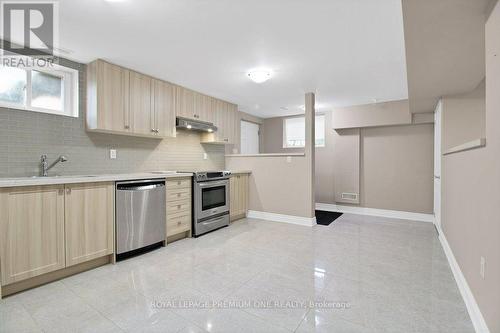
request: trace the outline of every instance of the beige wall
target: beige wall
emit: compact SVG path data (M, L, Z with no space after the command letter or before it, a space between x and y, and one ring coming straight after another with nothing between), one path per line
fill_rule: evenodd
M325 147L316 147L315 166L315 181L316 187L315 194L316 202L325 203L330 203L335 202L334 179L333 166L334 166L332 153L332 149L335 138L334 137L335 133L328 124L331 124L332 112L325 112Z
M333 109L333 119L332 128L338 129L353 128L394 125L411 124L412 118L409 109L409 104L408 100L403 100L399 101L396 101L347 107Z
M433 208L434 128L433 124L414 125L370 128L361 129L361 170L360 174L361 192L361 205L365 207L422 213L433 213Z
M491 332L500 333L500 218L499 214L500 200L500 134L498 127L500 119L500 5L497 3L486 25L486 95L485 99L486 125L486 147L478 149L442 156L442 228L457 261L471 289ZM461 111L455 114L457 103L445 103L451 99L445 98L443 111L445 115L443 123L443 142L450 134L453 140L456 136L449 128L453 122L457 123ZM485 280L479 275L480 259L482 255L486 260ZM464 104L475 105L479 111L483 104L479 99L465 100Z
M304 148L283 148L283 121L286 117L276 117L272 118L268 118L264 119L261 128L262 128L263 136L261 151L263 153L300 153L304 152Z
M249 209L257 211L310 218L314 217L314 186L315 169L314 132L314 94L306 94L305 102L306 110L305 114L306 130L306 144L304 156L226 156L226 168L230 170L251 170L252 172L249 183Z
M469 93L442 98L443 108L454 111L443 113L443 131L447 134L442 137L442 149L445 151L451 148L473 140L485 137L486 126L485 93L485 81L483 81L475 90Z
M315 162L316 202L333 204L338 203L345 204L354 203L364 207L424 213L433 213L433 114L421 114L412 120L416 123L396 126L390 126L333 130L334 112L325 112L325 147L317 147ZM283 117L264 119L264 153L303 152L303 149L282 149ZM392 103L385 103L384 108L395 114L409 115L404 121L411 120L408 110L408 102L397 101ZM340 199L343 192L359 194L359 202ZM380 103L362 107L367 114L371 109L375 114L380 111ZM358 122L359 113L353 117ZM354 123L350 121L345 117L345 122ZM390 122L391 118L385 118Z
M359 196L360 192L360 128L349 129L335 130L329 129L333 134L333 145L327 148L329 152L328 160L330 161L330 172L333 176L335 184L335 188L328 190L334 193L334 201L337 203L346 203L359 204L360 200ZM352 193L358 196L356 200L346 199L342 199L342 193ZM319 179L316 181L320 182L323 180Z
M310 196L306 193L310 185L310 181L307 175L308 169L308 162L304 156L296 157L291 157L291 162L287 163L287 158L283 156L268 156L248 157L228 156L226 159L226 168L230 170L251 170L252 172L249 183L249 209L264 212L305 217L310 217Z

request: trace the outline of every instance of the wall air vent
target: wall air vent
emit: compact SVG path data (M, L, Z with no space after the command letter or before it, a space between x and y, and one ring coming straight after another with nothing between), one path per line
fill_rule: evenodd
M343 192L341 195L341 197L343 200L356 201L358 200L358 194L356 193L349 193Z

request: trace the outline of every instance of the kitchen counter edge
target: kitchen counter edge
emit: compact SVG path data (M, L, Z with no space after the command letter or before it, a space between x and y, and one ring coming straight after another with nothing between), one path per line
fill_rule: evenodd
M82 175L40 178L20 177L22 178L0 178L0 188L4 188L28 186L34 186L57 185L64 184L87 183L134 180L149 179L166 179L171 178L192 177L192 173L181 173L163 174L149 173L114 174L89 176Z

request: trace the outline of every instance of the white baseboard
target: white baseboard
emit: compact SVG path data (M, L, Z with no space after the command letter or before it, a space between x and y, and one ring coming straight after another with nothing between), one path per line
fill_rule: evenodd
M316 225L316 218L311 218L296 216L287 215L265 212L259 211L249 210L247 214L247 218L252 218L265 220L272 221L287 223L311 227L312 226Z
M439 239L449 263L461 294L476 332L479 333L488 333L490 332L482 315L480 309L464 276L457 262L446 238L440 227L436 224L439 234Z
M434 214L428 214L409 212L399 211L380 209L352 206L345 206L333 204L316 203L316 209L318 210L338 212L345 213L349 213L363 215L383 217L401 219L417 221L434 223Z

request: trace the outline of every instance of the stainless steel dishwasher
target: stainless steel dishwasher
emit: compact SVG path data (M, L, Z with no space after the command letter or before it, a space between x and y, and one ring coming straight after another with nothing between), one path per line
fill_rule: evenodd
M123 257L136 251L165 241L166 233L166 201L165 180L135 180L135 181L116 182L116 251L117 255Z

